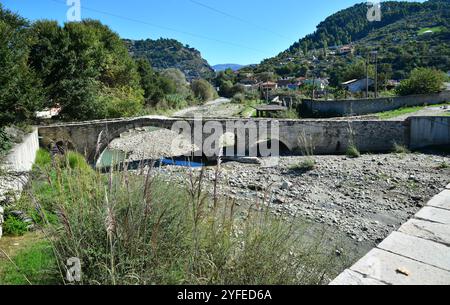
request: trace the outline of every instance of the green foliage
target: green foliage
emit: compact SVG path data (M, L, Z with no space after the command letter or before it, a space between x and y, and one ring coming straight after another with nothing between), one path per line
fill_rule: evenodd
M351 158L358 158L362 155L361 154L357 147L353 144L347 148L346 155Z
M28 230L27 227L29 226L21 220L11 215L10 215L8 216L7 216L3 224L3 228L5 235L16 236L21 236L25 234Z
M0 157L5 154L12 148L12 144L10 136L5 132L4 128L0 127Z
M316 167L316 161L313 159L309 158L305 160L298 164L296 164L290 167L290 170L296 171L307 172L315 169Z
M409 149L406 146L397 144L398 143L394 143L393 152L397 154L405 154L410 153Z
M114 33L106 26L97 21L88 20L78 23L68 23L61 27L55 22L49 21L41 21L34 23L31 31L33 35L33 42L30 47L30 64L43 81L47 99L53 103L59 103L62 108L61 117L68 119L88 119L135 115L142 110L143 94L140 90L140 77L137 71L135 62L129 55L127 49L118 35Z
M450 164L444 161L438 166L438 169L444 170L442 169L448 169L450 168Z
M6 260L0 260L0 284L5 285L27 285L31 284L36 285L54 285L59 283L56 261L50 242L44 241L34 241L11 258L13 262Z
M251 69L255 73L267 71L273 71L282 76L304 76L311 77L312 73L305 74L310 71L319 76L330 77L331 85L337 87L344 81L354 78L349 75L343 76L348 65L356 64L366 58L370 51L377 50L379 54L378 59L378 83L381 88L386 85L386 81L392 78L397 79L404 79L415 67L431 67L447 72L450 68L450 48L448 43L450 32L450 3L446 1L426 1L422 3L413 3L388 1L383 3L382 12L383 16L381 22L368 22L367 17L367 7L364 3L358 4L329 16L317 26L317 30L313 34L308 35L292 45L289 49L272 58L265 60L259 65ZM324 50L338 52L333 48L352 43L355 49L355 55L340 56L339 54L325 56ZM423 30L428 28L436 30L432 34L420 35ZM352 75L362 76L363 65L359 65L360 72Z
M397 93L400 95L427 94L441 92L445 78L445 76L443 72L434 69L426 68L415 68L411 73L409 78L401 82L400 86L397 89Z
M304 227L291 224L267 211L243 210L238 212L234 203L224 198L212 199L204 191L201 175L193 177L193 185L186 187L174 187L159 176L140 177L123 172L112 172L107 178L89 171L78 171L64 165L37 171L41 177L34 176L32 188L36 190L30 194L48 211L58 211L61 220L58 224L45 227L46 233L52 238L57 259L62 264L67 257L79 257L83 265L82 284L262 284L323 284L324 273L335 275L334 268L342 269L341 260L330 251L324 251L320 242L302 240ZM42 184L48 185L45 191L52 194L42 194Z
M233 95L232 102L234 103L241 104L245 102L246 100L246 98L244 94L240 93Z
M217 93L213 87L208 81L201 79L199 80L194 80L191 84L191 88L195 97L199 99L200 101L205 102L209 101L217 97Z
M71 151L69 151L63 159L67 163L70 168L70 169L78 171L78 170L84 172L88 172L92 169L91 168L82 155L78 153Z
M0 3L0 104L0 127L10 123L23 122L32 118L35 111L41 107L43 102L43 97L41 91L41 83L34 73L28 66L28 56L29 58L28 46L30 39L28 31L28 22L17 15L7 10L4 10Z
M47 150L43 149L39 149L36 156L35 165L33 166L40 168L45 168L51 165L52 161L50 153Z

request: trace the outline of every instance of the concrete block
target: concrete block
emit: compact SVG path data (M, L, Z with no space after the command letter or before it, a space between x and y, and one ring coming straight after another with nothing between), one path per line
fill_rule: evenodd
M399 229L399 233L400 232L413 236L421 238L440 243L445 245L450 246L450 225L443 224L426 221L415 219L411 219Z
M330 284L330 285L335 286L341 286L346 285L344 286L357 285L369 285L373 286L378 285L386 285L386 284L382 282L363 275L348 269L342 273L334 280Z
M450 248L442 244L409 235L399 232L394 232L379 245L378 248L387 251L427 264L439 268L446 270L450 272Z
M450 190L445 190L431 199L427 204L429 206L435 207L438 208L450 210Z
M450 212L449 210L441 209L433 207L428 207L428 206L419 211L415 216L415 218L443 224L450 224Z
M415 261L411 259L378 249L374 249L351 268L351 270L369 276L372 278L382 282L394 285L450 285L450 272L419 262ZM407 275L403 274L404 270L408 273Z

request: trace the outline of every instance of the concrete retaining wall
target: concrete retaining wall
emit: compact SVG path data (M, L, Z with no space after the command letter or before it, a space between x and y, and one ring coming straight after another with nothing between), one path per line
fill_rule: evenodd
M409 123L406 121L391 121L369 120L354 121L340 120L300 120L302 121L285 122L281 124L280 133L280 140L294 151L298 150L302 151L306 147L314 147L314 154L338 154L345 153L350 145L355 145L362 152L383 152L392 151L394 144L409 146Z
M303 100L299 110L300 114L304 117L322 117L345 116L350 116L363 115L394 110L404 107L408 107L428 105L438 104L450 101L450 91L445 91L437 94L404 96L400 97L371 99L349 100L318 101L316 100Z
M450 116L448 117L411 117L410 120L411 130L410 141L410 145L412 149L418 149L430 146L439 145L450 145Z
M0 239L2 235L2 230L1 226L3 222L3 205L20 196L20 194L28 181L28 174L31 170L35 161L37 152L39 148L38 130L36 128L33 132L25 137L22 143L18 144L10 151L1 167L3 173L0 177Z

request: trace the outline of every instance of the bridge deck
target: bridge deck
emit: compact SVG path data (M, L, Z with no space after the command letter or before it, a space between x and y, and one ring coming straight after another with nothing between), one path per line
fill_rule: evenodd
M346 270L331 283L331 285L450 285L450 183L445 190L430 200L427 205L397 231L393 233L376 248L369 253L349 269Z

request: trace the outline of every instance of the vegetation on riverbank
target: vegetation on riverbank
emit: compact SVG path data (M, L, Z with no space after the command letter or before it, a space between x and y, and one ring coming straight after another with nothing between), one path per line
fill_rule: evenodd
M152 68L147 58L132 58L124 41L107 26L96 20L84 20L80 22L69 22L61 26L55 21L42 20L31 22L12 12L3 8L0 3L0 58L5 59L0 62L0 105L0 126L34 121L36 112L47 108L60 107L59 118L63 120L80 120L135 116L158 110L178 109L187 105L200 104L213 98L216 94L214 88L208 82L201 80L191 87L182 72L176 69L156 71Z
M40 151L34 172L32 184L16 207L27 211L43 229L56 255L52 264L44 260L46 268L53 265L52 274L58 274L56 266L64 266L68 257L78 257L82 263L82 284L318 284L322 284L345 267L345 258L336 256L332 251L325 251L321 241L309 241L302 233L305 229L271 214L262 202L255 202L242 210L230 199L211 196L203 189L203 173L191 174L185 187L175 188L150 169L145 169L146 175L139 176L126 172L112 172L105 176L91 169L78 154L72 154L52 161L47 152ZM61 284L61 277L55 276L54 280ZM32 283L41 283L39 277ZM43 247L48 244L37 244Z

